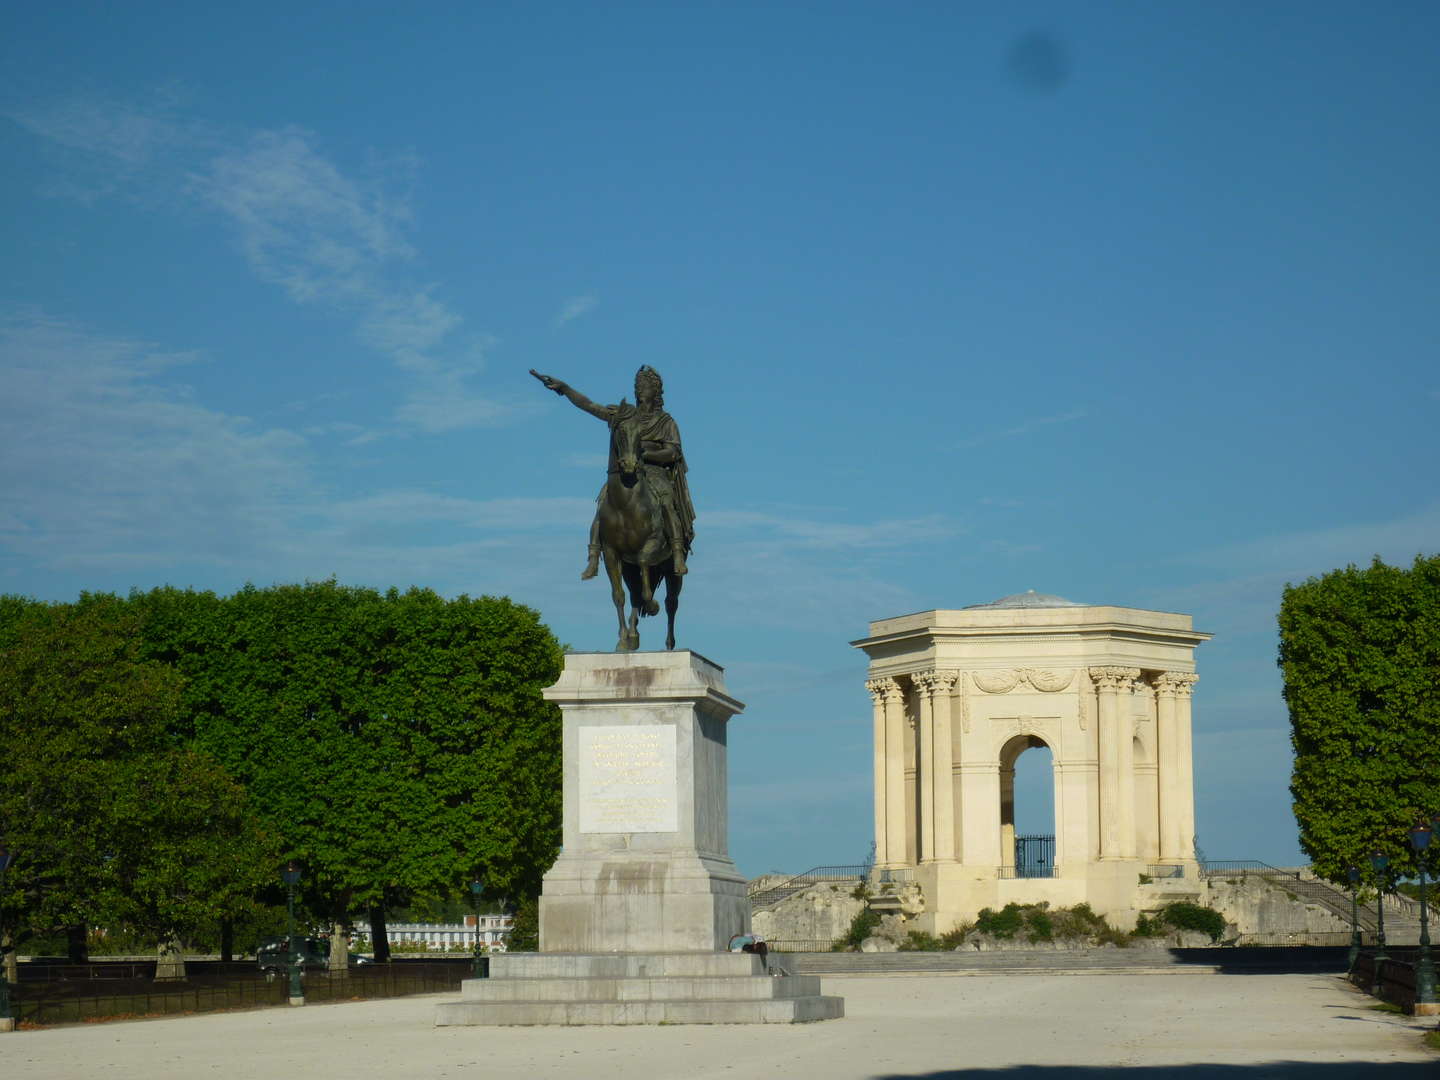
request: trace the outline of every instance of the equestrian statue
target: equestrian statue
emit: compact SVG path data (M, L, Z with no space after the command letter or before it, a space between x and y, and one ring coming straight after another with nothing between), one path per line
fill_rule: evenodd
M646 364L635 374L635 404L598 405L559 379L530 370L541 383L584 411L606 422L611 434L606 480L599 494L589 536L588 559L580 579L587 580L597 576L599 560L603 557L620 626L616 651L633 651L639 648L638 618L659 614L654 590L662 578L666 586L665 606L668 622L666 649L675 648L674 620L694 535L694 516L678 425L663 408L663 382L657 371ZM626 615L626 589L629 593L630 611Z

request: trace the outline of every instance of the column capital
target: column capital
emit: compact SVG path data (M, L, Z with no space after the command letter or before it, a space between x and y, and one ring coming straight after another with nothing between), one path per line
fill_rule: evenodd
M1157 692L1163 696L1187 697L1192 694L1194 685L1198 680L1199 676L1193 673L1165 671L1157 674L1153 681Z
M1128 690L1141 673L1140 669L1116 666L1088 667L1088 674L1099 690L1108 691Z
M919 692L932 697L938 694L947 693L953 688L959 677L960 672L951 670L931 670L931 671L911 673L911 679Z
M895 679L888 677L867 680L866 687L877 705L883 702L898 702L903 700L903 693L899 684Z

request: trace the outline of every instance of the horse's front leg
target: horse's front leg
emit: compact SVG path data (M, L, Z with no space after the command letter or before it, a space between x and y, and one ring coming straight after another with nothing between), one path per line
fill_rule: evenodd
M672 573L666 575L666 593L665 604L668 626L666 642L666 650L673 650L675 646L675 619L679 604L679 599L683 578Z
M606 546L603 551L604 564L612 589L612 599L616 608L619 637L614 651L632 651L635 647L627 633L625 606L626 596L621 573L621 560L618 554L613 548Z
M654 597L654 584L651 580L649 566L642 563L640 568L641 580L641 600L645 614L651 616L658 614L659 608L658 604Z

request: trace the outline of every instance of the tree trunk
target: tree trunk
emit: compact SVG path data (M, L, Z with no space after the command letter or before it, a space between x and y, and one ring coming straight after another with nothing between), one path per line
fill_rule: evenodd
M184 952L180 941L177 935L170 935L162 939L158 949L155 976L155 981L170 980L183 980L186 975Z
M233 961L234 943L234 928L232 919L224 918L220 924L220 949L222 962L229 963Z
M73 964L82 964L87 962L88 956L87 931L85 925L66 927L68 961Z
M0 945L4 952L4 978L11 984L18 982L18 959L14 933L7 929L2 937L3 945Z
M376 963L387 963L390 959L390 951L385 909L382 905L369 908L369 918L371 934L372 955Z
M342 920L337 920L332 925L330 954L329 959L329 970L332 976L338 976L343 977L348 975L348 936L346 930L346 923Z

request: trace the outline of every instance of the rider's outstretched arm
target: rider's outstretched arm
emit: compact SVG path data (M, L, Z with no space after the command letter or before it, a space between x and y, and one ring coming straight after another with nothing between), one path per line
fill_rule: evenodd
M563 381L530 369L530 373L549 389L566 398L575 406L598 418L608 422L610 418L610 407L595 403Z

